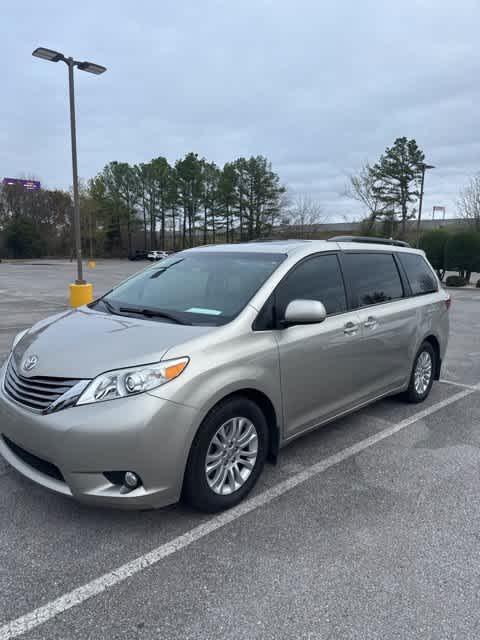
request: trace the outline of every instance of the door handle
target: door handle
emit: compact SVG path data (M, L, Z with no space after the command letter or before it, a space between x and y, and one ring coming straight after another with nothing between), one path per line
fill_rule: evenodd
M348 323L344 325L344 333L348 335L353 335L357 333L359 326L359 325L352 322L348 322Z
M377 326L378 322L377 321L373 316L369 316L365 322L364 323L364 327L367 328L373 329Z

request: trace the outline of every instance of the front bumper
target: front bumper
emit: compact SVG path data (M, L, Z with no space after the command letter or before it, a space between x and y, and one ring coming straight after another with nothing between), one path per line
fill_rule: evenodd
M193 408L157 398L147 393L100 403L70 408L46 415L35 414L10 399L3 389L3 377L0 373L0 454L20 473L46 488L88 503L123 508L157 508L177 501L180 496L186 462L196 428L195 422L196 412ZM142 486L123 494L120 486L108 481L103 472L132 470L142 478ZM47 464L39 466L29 454ZM51 467L59 469L59 474L50 474ZM18 454L21 450L27 453L26 457Z

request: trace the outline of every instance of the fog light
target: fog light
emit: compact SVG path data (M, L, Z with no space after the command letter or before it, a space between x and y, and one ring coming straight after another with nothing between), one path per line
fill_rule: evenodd
M131 489L133 489L137 487L139 483L139 478L134 472L128 471L127 471L124 476L124 482L125 486Z

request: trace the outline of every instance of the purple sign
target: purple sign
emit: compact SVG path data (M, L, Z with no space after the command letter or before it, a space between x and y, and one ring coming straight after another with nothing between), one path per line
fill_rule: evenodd
M21 186L29 191L40 190L41 186L40 182L35 180L31 180L12 178L3 178L3 185L12 185Z

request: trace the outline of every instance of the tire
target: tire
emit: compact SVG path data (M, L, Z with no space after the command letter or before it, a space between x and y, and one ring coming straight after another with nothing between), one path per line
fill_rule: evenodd
M197 510L212 513L224 510L235 506L249 493L256 483L263 469L268 449L268 426L264 414L254 402L243 396L235 396L220 403L207 415L194 438L187 463L183 488L183 497L186 502ZM212 468L216 465L215 469L207 475L207 453L211 461ZM229 449L229 442L238 442L236 454L234 443ZM242 464L252 464L252 469ZM247 431L252 427L255 433ZM218 464L221 457L222 463Z
M437 358L435 350L429 342L423 342L418 351L415 358L408 388L404 395L405 399L411 403L419 403L424 401L428 396L431 390L433 384L434 376L436 369L436 362ZM418 377L420 373L417 368L423 368L424 375L421 383ZM429 377L427 383L426 374L429 366Z

